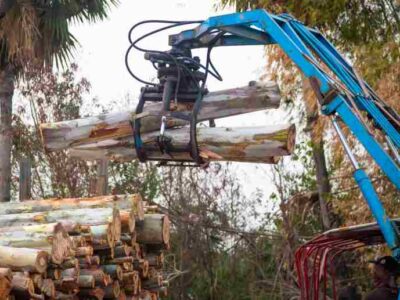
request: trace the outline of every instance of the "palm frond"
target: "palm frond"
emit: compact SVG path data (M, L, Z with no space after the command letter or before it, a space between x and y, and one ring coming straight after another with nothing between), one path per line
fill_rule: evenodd
M111 7L118 4L118 0L16 0L16 4L10 9L4 17L0 19L0 63L10 62L23 68L29 63L34 62L41 65L52 65L54 61L57 66L63 66L67 64L72 57L74 51L79 44L77 40L70 32L70 26L72 22L82 23L85 22L94 22L104 20L108 15Z

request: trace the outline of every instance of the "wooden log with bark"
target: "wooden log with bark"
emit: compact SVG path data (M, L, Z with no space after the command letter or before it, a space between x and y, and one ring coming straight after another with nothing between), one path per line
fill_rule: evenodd
M12 280L13 276L12 272L10 268L4 268L0 267L0 299L7 299L11 291L12 287Z
M16 214L40 212L45 212L57 210L68 210L82 208L111 208L115 206L120 210L133 210L136 219L143 220L144 211L143 202L140 194L134 194L130 195L118 195L102 196L87 198L71 198L57 199L35 200L12 203L5 203L0 206L0 215ZM73 228L78 223L64 220L61 222L66 229Z
M295 126L286 124L282 125L251 127L227 127L223 128L199 127L197 131L197 140L201 157L208 161L224 161L253 162L273 164L278 162L280 156L290 155L293 151L295 144ZM134 145L133 138L130 136L125 138L109 140L80 146L69 150L69 156L85 160L105 159L121 161L128 161L137 159L134 149ZM148 156L154 159L172 158L177 161L184 160L190 160L190 154L187 152L179 152L161 153L157 140L158 134L153 132L142 136L144 147ZM183 128L167 130L165 135L175 147L184 147L189 144L190 136L188 127L181 127Z
M57 223L51 232L43 232L11 231L3 232L0 241L0 246L5 246L17 248L30 248L41 249L47 251L53 263L60 264L67 257L71 256L73 250L69 236L61 224Z
M142 217L142 221L136 221L137 209L132 209L133 196L118 196L114 200L110 197L91 199L54 199L54 205L38 201L38 208L31 209L35 205L29 201L6 206L0 210L6 218L0 220L9 226L0 229L1 238L0 243L0 300L9 296L18 299L119 299L140 299L140 294L155 297L162 290L162 286L157 289L148 283L163 275L161 251L169 246L169 221L166 215L153 213L158 209L152 208ZM120 235L129 238L119 239L115 238L118 233L108 218L98 217L108 209L108 216L117 216L126 228L119 226ZM71 237L60 222L40 224L42 220L55 219L61 216L70 226ZM53 245L66 243L58 235L65 237L70 249L68 254L52 250ZM134 231L128 226L132 211L136 211ZM85 224L89 221L98 220L103 222L99 225ZM71 203L79 203L74 210ZM34 225L26 225L26 221L32 221ZM142 212L144 212L143 202L140 198ZM148 293L141 287L147 285ZM92 202L98 205L82 204ZM83 211L89 215L83 218ZM79 216L85 221L78 222ZM53 211L49 207L60 208ZM145 253L141 249L151 249ZM118 207L125 207L119 212ZM151 251L156 246L158 251ZM89 216L93 212L96 217ZM23 245L29 248L19 248ZM139 239L136 243L136 234Z
M48 255L45 251L31 248L17 248L4 246L0 246L0 268L8 268L14 271L22 271L42 273L46 271L48 263Z
M146 214L144 219L144 223L142 227L137 228L137 242L145 244L161 244L166 246L164 247L168 247L169 243L170 234L169 229L170 231L170 222L168 216L161 214Z
M49 150L58 150L70 148L78 145L90 143L97 141L127 136L132 135L132 128L130 122L136 118L134 110L117 113L111 113L93 117L55 123L41 124L40 128L45 147ZM280 96L279 89L275 83L267 82L255 84L250 86L209 93L204 98L198 116L198 121L203 121L231 116L272 108L277 108L280 103ZM159 130L161 124L159 117L150 115L142 119L141 133L145 133ZM161 111L161 103L153 103L144 107L144 113L151 114L157 113ZM172 104L171 111L181 111L192 110L189 104L178 104L178 106ZM183 125L186 123L178 120L171 120L166 124L170 128Z
M108 207L104 208L85 208L77 209L59 210L16 214L0 215L0 226L25 226L29 225L53 222L57 222L60 220L65 220L77 222L83 225L95 225L112 224L112 230L113 238L118 239L120 236L120 230L121 224L119 210L115 208Z

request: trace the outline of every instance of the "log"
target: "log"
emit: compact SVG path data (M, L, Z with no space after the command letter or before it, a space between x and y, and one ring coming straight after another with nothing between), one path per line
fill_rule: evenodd
M12 291L11 289L12 294L17 298L15 299L31 299L31 298L35 293L34 284L31 278L22 274L15 274L12 279L11 285L12 287Z
M44 273L46 270L48 262L48 254L44 251L35 249L23 248L17 248L2 246L0 246L0 267L5 268L9 268L14 271L24 271L31 272Z
M43 285L43 280L42 274L34 273L32 274L30 274L30 278L31 278L34 284L35 289L35 293L39 294L43 293L41 291L41 289Z
M67 233L75 234L79 234L81 230L80 231L80 226L79 224L75 222L64 221L62 222L52 223L33 225L24 226L20 226L4 227L0 228L0 233L15 232L19 231L17 232L38 233L45 233L50 235L51 236L54 231L54 227L58 224L60 224L64 229Z
M102 269L104 273L108 274L112 279L117 280L122 280L123 278L123 271L120 265L115 264L111 264L109 265L102 265L101 268Z
M146 256L145 257L149 264L149 266L156 267L161 267L163 264L163 260L164 258L162 252L161 254L157 254L151 253L150 254L146 254Z
M59 280L55 281L54 282L55 286L57 291L68 294L69 293L75 293L79 291L78 278L76 277L66 277Z
M200 156L209 161L226 161L249 162L266 163L273 164L279 162L279 156L290 155L293 151L295 143L295 135L296 131L294 125L286 124L282 125L251 127L235 127L225 128L199 127L197 133L197 138L200 154ZM121 161L128 161L137 159L132 136L126 138L110 140L76 147L69 150L69 156L85 160L101 159L105 159ZM186 152L172 152L169 154L161 154L157 140L158 132L142 135L144 146L148 157L155 159L172 158L177 161L190 160L190 154ZM174 146L183 147L189 143L190 137L188 126L183 128L167 130L165 134L171 141Z
M62 269L61 276L63 278L72 278L77 279L79 277L80 273L80 269L78 268L71 268L63 270Z
M50 298L55 298L56 291L55 288L54 282L50 279L44 279L43 282L41 289L42 293L46 296Z
M0 268L0 299L8 299L8 297L11 291L12 285L12 281L13 275L11 269L7 268Z
M56 199L34 200L12 203L11 202L5 203L0 206L0 215L17 214L39 212L44 212L58 210L67 210L85 208L108 208L116 206L120 210L133 210L135 217L139 220L143 220L144 212L143 201L140 194L134 194L130 195L122 195L102 196L87 198L72 198ZM61 222L68 232L69 227L73 228L79 223L63 220ZM83 231L82 227L79 231Z
M61 275L62 269L56 268L48 268L46 273L48 278L50 278L54 280L59 280L61 279Z
M105 299L117 299L119 296L121 292L120 286L118 281L114 281L113 283L104 288L104 293L105 291L104 298Z
M109 224L104 224L106 225L101 225L91 226L93 241L92 243L94 248L98 246L102 246L113 247L115 243L115 239L113 230L113 226Z
M161 214L145 214L143 226L137 227L137 239L138 243L149 244L158 244L169 245L170 231L170 224L168 216Z
M92 256L82 257L78 258L79 262L80 269L81 268L91 268L92 266L96 266L100 265L100 257L96 255Z
M130 234L134 232L135 230L135 215L134 210L122 210L120 211L121 227L121 232L124 233L128 233Z
M76 254L74 254L78 257L83 257L92 256L94 252L94 250L92 246L86 246L84 247L78 247L76 250Z
M145 259L135 259L133 263L133 269L139 272L141 278L145 278L148 277L149 266L149 262Z
M111 223L113 226L113 237L118 239L118 232L120 232L121 221L120 220L119 209L108 207L106 208L87 208L64 210L60 210L28 213L4 215L0 216L0 226L22 226L41 223L56 222L60 220L66 220L76 222L83 225L101 225Z
M123 257L130 256L132 251L131 247L128 246L124 244L123 244L115 247L114 252L115 253L114 256L117 257Z
M65 260L58 266L62 269L76 268L77 270L79 267L79 260L76 258L70 258ZM75 254L76 256L76 251Z
M105 293L103 289L98 287L96 287L92 289L83 289L85 288L80 289L78 295L80 299L93 299L102 300L104 297Z
M21 231L13 231L3 232L0 241L0 246L5 246L19 248L34 248L46 250L49 254L53 263L61 264L65 258L71 256L72 252L72 245L68 233L64 229L61 224L57 223L53 228L53 232L47 233L41 233ZM1 219L0 223L5 220Z
M51 151L69 148L82 144L89 143L96 141L132 135L132 129L130 123L135 117L135 111L125 111L127 112L112 113L86 118L55 123L40 124L40 128L42 137L46 149ZM212 119L216 119L246 113L257 111L269 108L277 108L280 103L280 96L279 89L275 83L267 82L245 87L210 93L204 97L198 116L198 122ZM144 133L159 130L160 126L160 117L148 115L147 117L142 118L141 132ZM148 114L157 113L161 111L162 103L153 103L145 107L144 112ZM175 106L173 104L170 110L179 111L184 111L192 108L186 104ZM186 123L179 120L169 120L167 126L171 127L183 125Z
M137 295L140 291L141 285L139 274L137 271L132 271L134 272L128 272L123 274L123 278L122 283L125 290L127 294L133 295Z
M78 284L80 288L94 288L95 286L95 279L93 275L80 275L78 278Z
M96 285L107 286L110 282L109 276L100 268L96 268L96 269L80 269L81 275L89 275L93 276Z

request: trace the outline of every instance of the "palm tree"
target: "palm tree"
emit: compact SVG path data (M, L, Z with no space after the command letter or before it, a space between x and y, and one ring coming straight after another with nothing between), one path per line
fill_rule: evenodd
M118 0L0 0L0 202L9 201L10 197L11 165L10 158L13 132L11 123L12 119L12 99L14 92L14 85L16 80L23 77L24 73L32 66L39 67L57 65L55 66L65 65L72 55L72 51L78 43L69 30L70 22L95 22L106 18L110 7L116 5Z

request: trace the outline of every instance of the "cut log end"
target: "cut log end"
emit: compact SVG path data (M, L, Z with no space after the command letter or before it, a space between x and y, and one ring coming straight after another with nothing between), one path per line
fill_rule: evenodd
M73 246L71 241L67 232L64 228L61 223L60 223L55 226L53 236L51 256L53 263L57 264L61 264L64 260L66 258L70 256L71 255L72 247Z
M169 218L166 214L163 218L162 233L163 241L165 245L169 248L170 234L170 223Z

